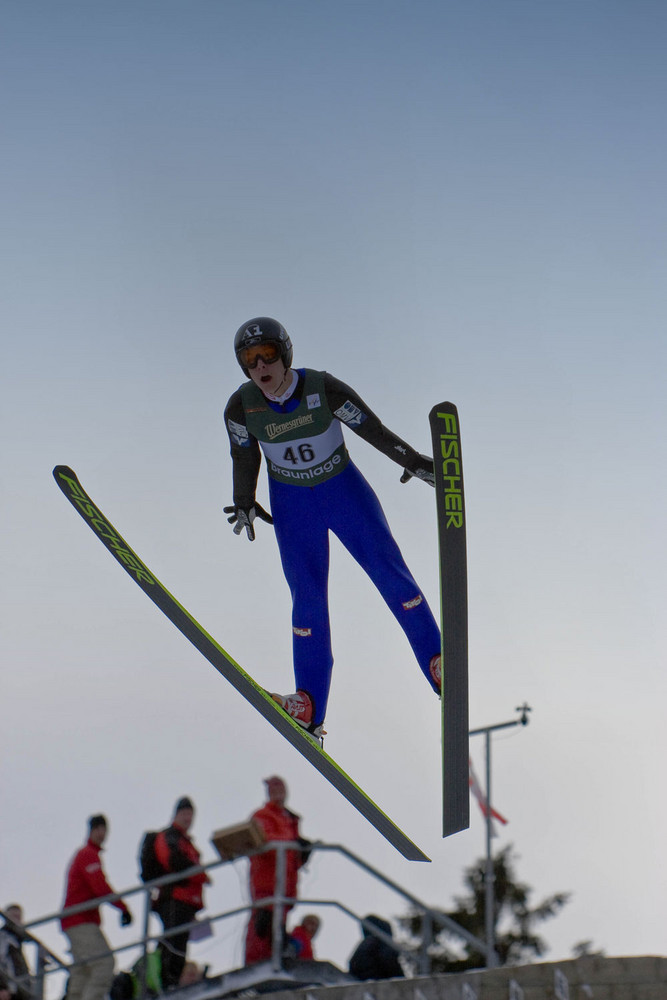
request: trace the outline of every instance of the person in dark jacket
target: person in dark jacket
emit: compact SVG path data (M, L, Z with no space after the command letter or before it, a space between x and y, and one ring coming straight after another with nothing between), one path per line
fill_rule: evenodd
M360 980L375 980L404 977L404 973L399 961L399 954L396 948L376 936L370 928L363 926L363 933L364 937L350 959L349 968L351 975ZM366 924L371 924L388 937L393 936L389 922L375 915L370 915L363 919Z
M155 841L155 855L165 873L177 873L201 864L200 854L188 833L194 819L194 807L191 798L183 797L176 803L173 820L170 826L157 834ZM155 907L162 921L165 931L191 923L199 910L203 908L203 886L210 881L206 873L200 872L162 887ZM166 989L177 986L185 963L190 930L184 930L163 939L159 945L161 964L162 985Z
M4 911L6 919L4 924L0 930L0 994L6 994L6 1000L30 1000L31 996L29 969L23 951L23 943L27 937L23 929L23 918L22 907L16 903L8 904Z

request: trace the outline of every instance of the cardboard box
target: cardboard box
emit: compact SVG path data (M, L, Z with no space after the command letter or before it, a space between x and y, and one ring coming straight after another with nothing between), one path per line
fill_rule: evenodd
M218 852L222 860L230 860L236 857L246 855L251 851L261 846L264 841L263 833L259 825L253 821L249 821L221 829L214 832L211 838L211 842Z

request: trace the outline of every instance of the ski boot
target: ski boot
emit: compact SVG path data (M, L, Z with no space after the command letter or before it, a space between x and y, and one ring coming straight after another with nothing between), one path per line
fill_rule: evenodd
M432 682L437 694L441 695L441 654L437 654L431 658L429 665L429 670Z
M284 696L271 692L271 696L293 720L303 727L309 737L322 746L325 733L323 724L312 726L313 710L313 704L311 698L305 691L300 690L293 694Z

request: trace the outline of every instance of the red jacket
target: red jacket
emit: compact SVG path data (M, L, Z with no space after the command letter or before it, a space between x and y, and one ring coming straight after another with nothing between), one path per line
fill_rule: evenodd
M262 829L266 841L296 841L300 840L299 827L299 816L278 804L267 802L264 806L253 814L252 819L258 823ZM265 853L252 856L250 860L250 892L253 900L275 895L276 851L270 851ZM285 897L296 898L298 873L304 859L301 851L289 849L286 853L286 870Z
M66 891L63 909L108 895L114 892L105 877L100 858L101 848L89 840L74 856L69 866L66 878ZM61 925L63 930L76 925L87 923L100 924L99 906L62 918ZM123 912L127 911L127 906L121 899L112 904Z
M312 944L312 939L303 926L299 925L292 930L290 934L290 938L295 945L296 949L296 957L301 960L313 960L314 954Z
M155 840L155 856L166 873L174 873L201 864L200 854L190 837L177 824L173 824L158 834ZM199 909L203 908L203 885L211 881L205 872L201 872L182 880L163 887L160 893Z

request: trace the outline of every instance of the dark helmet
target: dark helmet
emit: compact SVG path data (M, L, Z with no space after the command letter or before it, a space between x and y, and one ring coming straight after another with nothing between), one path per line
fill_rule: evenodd
M247 376L248 370L244 365L240 356L242 350L259 344L270 343L276 343L280 350L280 356L287 370L291 365L293 353L291 341L283 326L277 320L267 317L257 317L242 325L236 333L234 341L234 349L237 360Z

